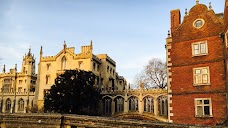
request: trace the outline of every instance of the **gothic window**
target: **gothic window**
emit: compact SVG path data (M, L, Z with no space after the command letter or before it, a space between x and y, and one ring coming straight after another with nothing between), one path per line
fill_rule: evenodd
M116 113L123 112L124 108L124 98L120 97L118 97L114 100L115 102L115 111Z
M51 70L50 69L51 64L49 64L51 63L47 64L47 71Z
M154 105L153 98L150 96L148 96L144 98L144 112L150 112L154 113Z
M80 69L84 68L83 67L83 61L80 61L78 62L79 68Z
M22 99L21 98L18 102L18 111L24 111L24 100Z
M162 116L167 116L168 114L168 103L167 96L161 96L159 97L158 98L158 103L159 115Z
M211 98L195 98L195 113L196 117L211 116L212 116L212 109Z
M48 75L46 75L46 84L50 84L50 76Z
M6 78L5 80L4 78L3 91L4 92L10 92L11 90L10 91L11 87L11 78Z
M129 111L138 111L138 100L135 96L131 96L133 97L130 97L129 102Z
M65 56L64 55L61 61L61 69L64 70L66 69L67 65L67 61Z
M111 115L112 105L112 99L107 97L106 96L103 100L103 114L106 115Z
M8 98L6 101L6 112L10 112L11 108L11 100Z
M210 78L209 67L201 67L199 68L195 68L193 69L194 73L194 85L206 85L210 84Z

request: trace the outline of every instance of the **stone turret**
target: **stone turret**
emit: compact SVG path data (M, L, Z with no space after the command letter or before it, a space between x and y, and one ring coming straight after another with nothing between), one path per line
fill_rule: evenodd
M28 75L35 75L35 59L33 55L31 53L31 49L30 47L28 52L23 59L22 68L22 72Z

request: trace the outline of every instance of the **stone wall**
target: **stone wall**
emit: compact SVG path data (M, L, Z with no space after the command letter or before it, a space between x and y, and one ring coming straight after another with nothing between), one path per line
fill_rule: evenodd
M203 126L178 125L166 123L149 121L138 120L126 119L115 118L105 117L83 116L79 115L71 115L51 114L0 114L0 118L1 128L152 128L150 127L157 128L199 128L197 127L202 128Z

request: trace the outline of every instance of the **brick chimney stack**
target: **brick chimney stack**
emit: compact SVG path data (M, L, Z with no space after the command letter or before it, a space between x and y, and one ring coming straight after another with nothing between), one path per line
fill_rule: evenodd
M174 10L171 10L170 14L171 12L171 32L172 34L175 30L176 29L178 28L181 22L181 17L180 10L178 9Z
M228 30L228 0L225 0L224 14L224 19L225 31Z

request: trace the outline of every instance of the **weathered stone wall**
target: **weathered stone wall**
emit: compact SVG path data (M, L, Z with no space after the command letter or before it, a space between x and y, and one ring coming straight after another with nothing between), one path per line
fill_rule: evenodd
M1 128L202 128L203 126L180 125L159 122L147 121L140 120L124 119L119 118L101 117L88 116L72 115L50 114L49 114L0 114L0 118Z
M36 114L1 114L0 116L1 128L60 128L61 120L61 115L59 114L38 114L40 115Z

